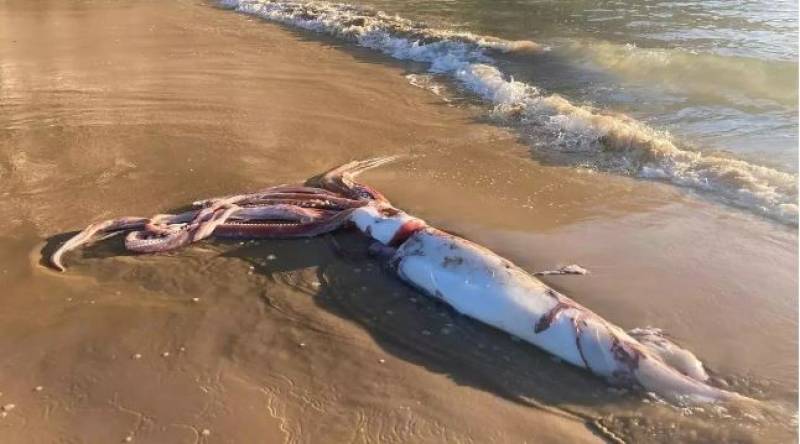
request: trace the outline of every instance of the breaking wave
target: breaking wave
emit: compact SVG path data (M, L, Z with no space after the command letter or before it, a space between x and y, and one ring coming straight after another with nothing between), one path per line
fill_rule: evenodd
M497 68L494 57L498 53L545 51L549 49L530 41L511 41L468 33L434 29L419 23L381 12L345 4L311 1L222 0L222 6L269 20L341 38L399 59L428 63L430 73L448 77L494 106L493 115L520 128L545 155L548 150L558 153L579 153L597 167L643 178L655 179L713 194L729 204L750 210L788 224L798 224L797 179L794 175L721 155L710 155L678 147L669 135L625 115L599 111L584 105L576 105L556 94L547 94L532 85L515 80Z

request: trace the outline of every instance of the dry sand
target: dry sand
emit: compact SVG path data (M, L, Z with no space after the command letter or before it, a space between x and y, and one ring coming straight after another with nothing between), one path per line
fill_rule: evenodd
M666 186L536 163L512 132L483 122L481 110L469 105L453 107L424 90L410 86L403 75L416 69L356 48L191 1L159 2L11 1L0 4L0 346L0 405L8 406L0 422L1 443L136 443L421 442L601 442L609 437L591 423L596 420L627 441L729 441L778 442L794 439L797 387L797 237L793 229L745 215ZM131 256L113 240L67 256L68 273L60 274L42 267L41 256L88 222L119 215L151 215L206 197L304 179L347 160L388 153L410 155L404 160L363 177L400 207L487 246L533 271L577 262L593 272L585 277L549 277L545 281L625 328L661 326L694 351L732 388L780 406L778 415L759 421L707 411L688 411L642 401L642 396L609 390L602 381L435 304L400 283L365 256L366 241L352 232L305 241L207 242L168 256Z

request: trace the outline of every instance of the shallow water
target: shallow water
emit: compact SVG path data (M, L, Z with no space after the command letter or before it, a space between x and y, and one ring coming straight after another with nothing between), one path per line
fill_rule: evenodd
M0 422L1 442L118 442L131 435L138 442L518 442L535 438L549 442L598 442L609 433L631 442L784 442L795 439L797 384L797 235L789 226L725 206L672 185L531 160L530 146L515 129L487 120L485 105L470 98L449 101L408 83L407 75L425 75L426 65L397 60L343 41L189 1L124 3L13 1L0 5L0 194L3 198L0 245L0 405L16 404ZM113 240L68 255L66 274L45 269L40 260L73 230L109 216L162 213L201 198L304 179L347 160L383 154L407 154L402 162L368 173L363 179L385 193L397 206L487 246L533 272L576 262L592 271L588 276L547 277L546 282L624 328L658 326L697 353L724 385L764 401L771 413L764 419L730 411L677 409L634 394L611 390L600 380L435 304L401 284L365 255L365 239L347 232L312 240L246 243L210 241L170 255L132 256Z
M569 48L556 48L528 40L512 40L453 29L452 25L433 26L371 8L356 7L345 3L245 0L222 0L222 4L243 13L330 36L374 50L397 59L420 62L425 79L410 78L410 84L421 85L451 102L460 94L484 102L488 119L513 128L529 145L534 156L540 160L660 181L696 190L712 199L796 226L797 222L797 178L788 159L796 158L796 131L794 99L785 102L790 105L782 120L774 111L755 116L759 123L737 111L736 121L729 121L731 107L724 105L726 118L706 115L718 105L709 94L736 83L719 79L737 79L736 73L744 69L748 79L753 78L748 62L736 59L709 65L704 61L661 53L652 53L653 57L634 57L633 63L623 62L642 88L626 99L634 108L604 105L605 97L619 96L623 88L611 87L604 79L613 77L608 70L584 69ZM702 123L715 136L745 123L747 132L759 133L757 126L765 123L789 129L790 149L770 141L771 148L764 159L785 158L784 167L762 165L695 140L670 134L646 108L660 113L669 102L666 117L688 128ZM796 95L796 67L790 62L769 62L761 67L778 66L780 80L769 74L763 83L777 86L778 94ZM686 98L664 96L666 101L657 98L657 77L688 86ZM766 95L740 101L749 111ZM619 58L612 46L600 50ZM568 47L586 45L587 41L576 41ZM654 69L638 67L656 61ZM624 54L636 49L630 44ZM599 53L592 43L591 54ZM772 128L764 134L777 134ZM666 56L668 63L657 62Z
M626 1L541 1L537 0L395 1L365 0L357 3L446 27L516 40L533 40L551 47L550 59L516 63L510 71L517 78L580 102L587 101L609 109L628 113L660 129L665 129L701 150L724 150L751 161L796 173L798 137L797 117L798 39L797 1L768 2L759 0L740 2L699 1L669 2L648 0Z

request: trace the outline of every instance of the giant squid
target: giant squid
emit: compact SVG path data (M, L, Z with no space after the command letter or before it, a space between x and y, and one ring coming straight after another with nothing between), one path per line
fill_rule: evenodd
M393 156L347 163L300 184L274 186L251 193L223 196L195 202L192 210L178 214L159 214L152 217L123 217L92 224L60 246L48 260L55 269L64 271L63 258L65 253L93 241L125 233L124 246L133 252L150 253L170 251L210 237L249 239L290 238L318 236L345 227L354 227L374 241L369 252L381 259L402 280L426 295L444 302L460 313L515 336L573 365L587 370L612 384L642 389L674 403L688 404L752 400L736 393L713 386L700 360L687 350L677 345L656 329L638 329L627 332L577 302L553 289L515 264L493 252L468 240L428 225L425 221L397 208L380 192L355 180L358 173L394 161Z

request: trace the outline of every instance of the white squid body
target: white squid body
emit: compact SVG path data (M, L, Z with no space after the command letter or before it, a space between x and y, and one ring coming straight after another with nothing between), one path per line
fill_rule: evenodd
M351 219L360 230L385 245L397 246L396 251L390 253L390 263L402 279L429 295L445 302L461 313L518 337L576 366L587 369L613 383L638 386L674 402L694 403L748 399L734 393L713 387L705 383L708 377L695 356L662 337L657 341L638 340L567 297L560 294L509 261L486 249L466 240L424 225L422 221L397 210L386 211L377 204L356 209Z

